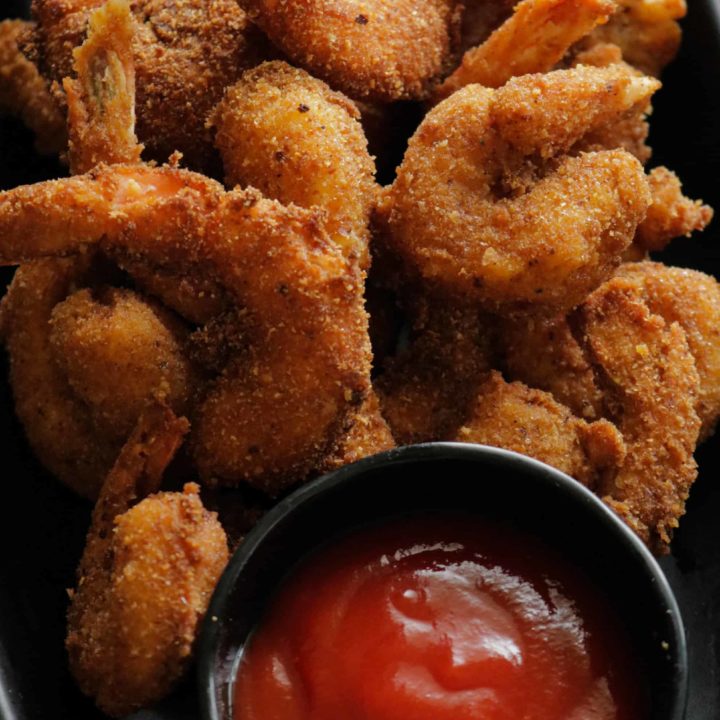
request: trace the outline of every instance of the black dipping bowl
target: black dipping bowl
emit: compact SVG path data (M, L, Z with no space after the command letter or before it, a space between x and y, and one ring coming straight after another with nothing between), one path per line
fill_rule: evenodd
M339 469L299 489L269 512L247 537L232 558L214 594L202 630L199 645L200 704L203 720L231 720L232 684L241 650L286 573L306 554L333 537L359 526L404 514L432 510L461 511L502 522L540 537L547 545L560 549L567 561L580 567L607 597L635 647L651 696L649 720L682 720L687 692L687 662L685 637L677 604L662 571L644 546L626 526L591 493L570 477L544 464L512 452L489 447L451 443L432 443L393 450Z

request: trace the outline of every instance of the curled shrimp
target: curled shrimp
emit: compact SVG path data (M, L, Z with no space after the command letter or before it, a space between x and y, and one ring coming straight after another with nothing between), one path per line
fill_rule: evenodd
M497 89L515 76L549 71L558 63L572 45L590 32L596 25L604 23L617 8L614 0L523 0L516 7L512 15L480 45L466 52L459 67L438 87L435 93L435 100L444 99L462 87L474 83Z
M616 474L608 477L597 489L598 493L655 552L667 553L673 531L684 511L690 488L697 475L697 467L693 455L698 439L701 423L696 411L700 381L686 335L679 323L669 322L651 313L634 283L623 278L613 278L595 291L571 317L571 324L581 345L586 352L602 391L606 415L618 424L627 448L626 459Z
M77 573L78 585L71 597L66 644L72 672L83 692L92 697L103 711L117 718L161 699L171 690L189 664L198 624L205 612L216 583L228 560L227 538L215 514L205 510L198 496L198 486L189 482L182 492L158 492L164 471L187 430L187 424L161 405L151 405L142 415L107 478L95 507L85 549Z
M229 348L218 375L193 411L192 453L203 478L232 483L245 480L273 493L305 476L326 454L349 425L349 419L365 398L369 388L369 353L366 316L362 295L362 274L332 243L317 212L284 206L260 197L256 191L226 191L217 183L197 174L172 168L119 165L98 168L85 175L18 188L0 195L0 260L7 265L44 257L77 254L95 248L101 249L122 266L124 258L187 275L206 277L221 287L232 302L223 315L212 318L202 327L219 347Z
M432 82L441 75L451 57L461 6L456 0L372 0L368 2L329 2L325 0L243 0L243 4L256 22L292 61L354 98L384 101L423 97L430 90Z
M223 100L215 111L216 140L225 168L226 184L230 187L237 185L256 187L267 197L308 208L317 207L327 211L326 228L343 252L365 268L369 262L369 215L375 199L374 166L359 119L359 112L352 102L305 72L280 61L263 64L245 74L239 82L227 89Z
M516 78L497 91L475 85L464 88L430 111L412 139L396 180L386 198L391 249L403 260L407 272L435 293L457 295L502 312L534 307L568 308L577 304L616 268L650 202L648 184L639 161L622 149L573 154L587 133L645 104L659 84L618 65L605 68L584 67Z

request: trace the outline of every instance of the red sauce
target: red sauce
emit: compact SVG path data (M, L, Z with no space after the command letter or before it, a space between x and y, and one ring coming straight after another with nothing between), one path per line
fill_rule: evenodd
M234 720L626 720L643 718L639 677L630 652L609 608L580 572L535 539L501 526L483 525L463 515L433 515L390 523L358 532L310 556L287 579L249 643L241 661L234 691Z

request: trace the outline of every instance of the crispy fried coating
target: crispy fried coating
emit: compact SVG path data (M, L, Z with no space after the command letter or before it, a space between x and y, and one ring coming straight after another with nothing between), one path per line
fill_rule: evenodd
M249 348L230 353L226 364L194 410L191 444L194 459L203 478L231 484L246 480L273 494L304 477L335 445L369 391L370 355L361 271L341 254L324 230L322 214L263 199L255 190L225 192L221 185L197 174L168 167L118 165L98 168L86 175L19 188L0 195L0 262L17 263L35 257L82 252L89 246L98 246L122 265L124 258L187 275L205 276L223 288L237 309L237 322L223 326L230 349L238 336L247 336Z
M211 134L205 126L209 112L221 100L224 88L239 78L243 71L264 59L267 53L266 42L234 0L137 0L132 6L137 24L133 43L137 90L137 134L146 147L149 157L164 161L176 150L182 153L186 162L193 168L207 168L214 165ZM58 82L73 74L73 49L82 43L90 11L103 4L103 0L33 0L32 11L38 23L36 42L44 75Z
M457 432L448 439L494 446L531 456L568 474L592 489L607 478L615 475L625 458L625 447L622 437L614 425L605 420L588 423L574 416L568 408L560 404L549 393L529 388L520 382L506 383L499 373L493 371L480 386L467 417Z
M700 439L706 439L713 431L720 412L720 286L714 278L701 272L668 266L654 262L624 263L618 272L618 276L632 283L638 290L651 312L660 316L668 323L678 323L685 332L689 349L693 356L700 381L696 409L702 423Z
M351 428L340 441L335 451L325 458L318 469L319 472L328 472L366 457L394 448L395 442L387 423L382 415L378 398L375 392L371 391L355 417Z
M242 0L242 4L269 37L292 61L328 83L333 88L344 92L353 98L386 101L422 98L445 69L452 55L460 12L460 3L452 0Z
M223 159L227 186L254 186L268 197L307 208L317 207L327 211L326 229L345 254L363 267L368 266L369 216L375 199L374 164L368 152L357 109L352 102L306 72L278 61L263 64L245 74L240 81L227 90L214 115L217 132L215 141Z
M93 515L87 543L78 571L78 585L68 613L67 647L71 669L83 692L94 698L101 710L117 718L158 700L171 690L189 663L197 628L228 557L227 538L215 515L205 510L198 496L198 485L187 484L183 493L159 493L133 503L158 487L163 471L187 429L187 423L154 408L142 418L105 483Z
M97 496L103 480L112 466L125 438L103 437L98 433L85 406L78 402L63 372L56 362L50 340L49 324L54 306L65 299L76 287L87 282L87 262L82 259L64 260L48 259L25 265L18 269L2 305L2 321L3 337L10 364L9 379L15 402L15 411L23 427L30 445L41 463L62 482L80 495L93 499Z
M413 332L409 340L396 356L388 360L382 374L377 378L376 387L383 414L396 440L400 445L436 440L448 436L463 422L478 385L492 366L493 335L487 319L474 308L433 303L424 303L414 320Z
M85 288L74 293L53 308L50 320L50 346L56 363L63 373L78 401L86 407L96 433L123 441L133 428L147 403L153 397L162 399L179 415L189 411L191 399L200 379L185 350L188 330L181 321L162 307L130 290L107 287L102 287L94 291Z
M623 59L646 74L659 77L663 70L674 58L680 46L681 38L681 29L677 20L685 16L687 9L685 0L664 0L660 2L653 0L618 0L621 9L611 17L607 24L598 27L578 44L582 48L590 48L596 44L613 44L621 48Z
M42 154L54 154L60 152L66 144L65 120L61 109L35 64L22 53L20 46L22 38L32 30L34 24L21 20L3 20L0 24L0 112L16 115L35 135L35 149Z
M490 88L499 88L513 77L527 74L547 72L556 65L571 46L587 34L597 25L606 22L617 6L613 0L524 0L516 6L512 15L480 45L466 52L459 67L437 88L434 97L436 101L442 100L466 85L477 83Z
M599 486L597 492L656 553L667 553L673 530L684 513L689 490L697 475L697 468L693 455L700 428L700 420L695 409L698 395L699 379L684 331L678 323L667 323L659 316L651 313L639 294L634 283L622 278L613 278L591 295L571 318L578 339L589 357L604 396L607 415L619 426L627 447L627 458L617 475Z
M128 163L139 162L142 149L135 134L135 78L132 45L135 27L128 0L109 0L103 6L89 14L87 41L74 51L74 68L78 79L65 78L63 82L68 108L69 154L70 169L73 174L81 174L90 170L99 163Z
M676 237L689 236L692 232L704 230L714 216L712 208L703 204L701 200L692 200L683 195L679 178L670 170L662 166L653 169L649 174L648 178L652 199L645 218L638 226L634 243L641 251L654 252L662 250Z
M558 402L566 406L577 416L586 420L601 418L603 412L602 395L595 381L594 373L582 350L572 334L565 315L556 316L548 317L529 315L519 317L503 323L500 333L504 356L504 368L509 379L522 382L531 387L549 392Z
M592 130L612 122L638 106L643 106L659 84L618 65L605 68L584 67L516 78L497 91L474 85L462 89L432 110L415 133L388 197L390 236L393 251L404 261L406 271L432 290L450 296L461 295L492 310L506 313L536 307L558 310L576 305L617 267L649 205L650 195L641 164L624 150L611 150L568 156L564 154Z

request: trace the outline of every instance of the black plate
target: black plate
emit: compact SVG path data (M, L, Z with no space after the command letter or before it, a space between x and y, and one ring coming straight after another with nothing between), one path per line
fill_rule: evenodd
M6 720L89 719L103 717L76 689L67 670L63 645L66 587L71 587L91 508L48 477L33 458L13 414L11 398L5 381L6 364L0 361L0 567L0 716ZM717 0L691 0L690 16L684 21L685 41L677 62L664 74L664 89L656 96L651 138L655 152L653 163L665 164L678 172L689 195L703 198L720 211L720 5ZM690 693L686 720L718 720L720 716L720 486L717 479L720 469L720 436L711 439L696 453L701 472L690 499L687 513L673 544L673 555L661 563L676 593L686 624L690 657ZM6 188L60 174L57 164L36 158L32 150L32 138L16 123L0 118L0 187ZM662 258L668 263L701 269L720 278L720 216L701 239L679 240ZM136 720L189 720L198 716L194 685L191 680L158 709L135 714ZM3 1L0 17L21 15L26 5L22 0ZM3 285L10 277L10 272L0 276Z

